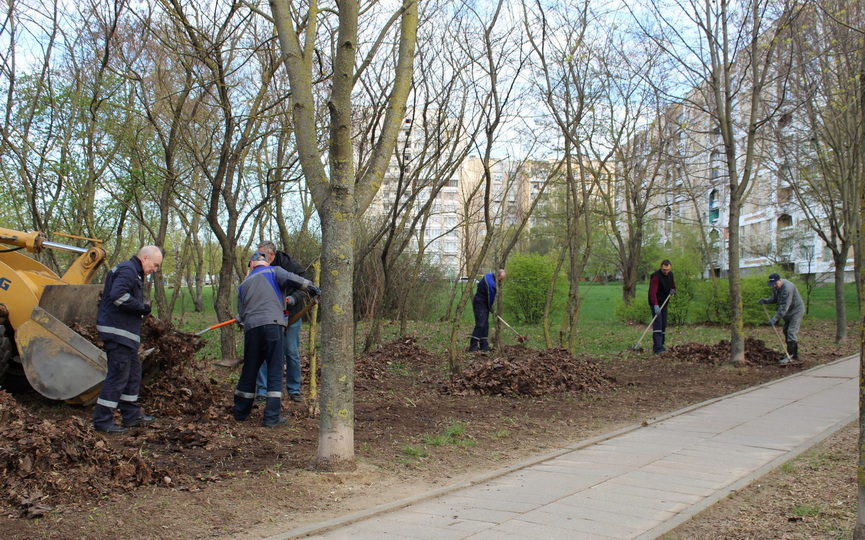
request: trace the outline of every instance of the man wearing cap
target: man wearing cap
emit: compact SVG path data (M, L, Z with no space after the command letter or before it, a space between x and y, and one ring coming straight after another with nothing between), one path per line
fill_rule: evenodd
M262 424L266 427L279 427L288 421L280 416L283 373L283 335L287 321L285 314L285 297L282 291L291 286L299 288L317 297L322 292L309 281L278 267L270 266L264 252L256 251L250 259L250 272L238 288L238 313L236 319L244 328L244 363L234 395L233 416L236 421L246 420L251 413L255 396L256 376L262 364L267 362L268 370L266 401Z
M300 346L301 320L299 317L295 322L288 326L283 337L283 350L286 366L286 388L290 399L294 402L301 402L301 379ZM280 267L304 279L309 279L305 268L287 253L277 250L274 242L267 240L261 242L258 246L258 251L264 253L270 266ZM305 292L292 285L287 289L283 291L286 297L287 313L289 320L300 312L308 298ZM267 372L267 367L263 365L257 376L256 402L266 402Z
M786 342L787 352L792 360L799 360L797 336L805 310L804 302L796 286L788 280L783 280L778 273L773 273L769 276L768 285L773 287L773 293L771 297L759 299L759 304L777 304L778 308L773 317L769 320L769 324L773 326L783 318L784 322L783 332ZM783 364L788 363L789 359L785 358L780 362Z

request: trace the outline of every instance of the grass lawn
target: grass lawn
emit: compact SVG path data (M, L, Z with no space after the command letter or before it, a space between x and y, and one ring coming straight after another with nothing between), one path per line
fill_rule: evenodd
M621 301L621 283L614 282L607 284L583 283L580 287L582 302L577 329L577 353L602 358L623 353L637 343L647 326L640 324L626 324L616 319L614 312L616 304ZM205 312L194 313L188 293L184 288L182 298L175 304L174 323L178 330L195 333L217 322L213 308L213 287L204 287ZM430 314L427 321L410 321L407 333L417 338L422 346L437 354L444 354L450 334L449 323L439 320L442 314ZM690 325L668 327L668 342L673 345L687 341L714 343L729 338L729 328L724 325ZM828 284L813 290L810 300L810 310L803 324L808 325L810 320L835 320L834 288ZM504 312L504 317L517 332L528 337L526 345L535 348L546 348L542 324L529 325L521 324L513 317ZM845 289L847 305L847 318L850 323L858 319L857 298L855 284L847 284ZM470 300L461 317L459 335L467 343L474 323ZM213 331L204 335L208 343L201 353L212 357L220 357L218 331ZM551 347L559 347L558 336L563 316L560 311L553 314L550 324ZM774 344L773 336L763 328L745 326L746 335L754 334ZM385 324L382 329L382 339L386 341L397 338L398 324ZM501 345L517 344L515 334L502 324ZM636 303L646 303L648 285L644 283L637 286ZM358 325L357 342L359 346L363 343L364 333L368 325L362 320ZM650 346L650 331L639 344L643 347ZM242 331L236 327L238 347L242 347ZM648 322L649 312L646 306L646 318ZM445 290L442 294L443 300L447 297ZM489 324L494 325L495 321L492 317ZM306 333L302 338L306 344Z

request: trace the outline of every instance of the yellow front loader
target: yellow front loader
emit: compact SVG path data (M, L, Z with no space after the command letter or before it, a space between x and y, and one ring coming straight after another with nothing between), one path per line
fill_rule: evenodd
M94 246L85 248L49 242L43 232L25 232L0 228L0 244L15 247L0 250L0 388L4 388L4 380L22 372L31 386L46 398L83 404L92 402L98 394L106 373L107 359L102 351L69 327L73 324L95 325L101 286L90 283L107 256L99 240L71 237L92 242ZM59 276L43 264L21 252L41 253L45 248L78 253L78 257L63 275Z

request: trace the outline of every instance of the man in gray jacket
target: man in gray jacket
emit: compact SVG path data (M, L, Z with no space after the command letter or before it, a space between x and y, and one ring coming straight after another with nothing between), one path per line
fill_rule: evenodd
M778 308L773 317L769 320L769 324L773 326L782 319L784 320L783 330L789 357L795 360L799 360L797 337L805 310L804 302L796 286L788 280L783 280L778 273L774 273L769 276L768 285L773 287L773 293L771 297L759 299L759 304L777 304ZM784 358L781 363L788 363L788 359Z
M255 396L256 376L262 364L267 362L268 368L266 403L263 416L263 426L268 427L279 427L288 421L280 416L283 374L283 335L287 321L285 313L286 306L283 291L290 286L299 288L317 297L322 292L309 281L279 267L268 266L266 254L256 251L250 259L250 272L238 288L238 313L236 319L244 328L244 363L234 395L233 416L236 421L246 420L251 413Z

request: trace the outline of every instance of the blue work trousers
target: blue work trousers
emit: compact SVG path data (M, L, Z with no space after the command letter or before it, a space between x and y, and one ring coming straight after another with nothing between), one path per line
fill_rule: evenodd
M107 373L104 381L94 410L93 425L97 427L106 427L114 424L114 415L115 409L119 408L122 416L122 423L126 424L131 423L143 415L138 402L138 394L140 387L142 372L138 350L113 341L105 341L103 346L107 357Z
M234 396L234 405L232 410L234 418L239 421L245 420L251 413L255 396L255 389L257 373L263 365L267 365L267 382L266 403L263 418L263 424L273 424L280 419L283 371L282 363L283 351L283 326L275 324L270 324L246 330L244 334L244 363Z
M284 358L286 365L286 388L289 395L300 393L301 385L301 368L299 352L300 342L300 336L302 320L299 319L287 328L284 335L283 350ZM263 396L266 392L267 382L267 367L263 366L259 370L256 383L257 387L256 393Z

